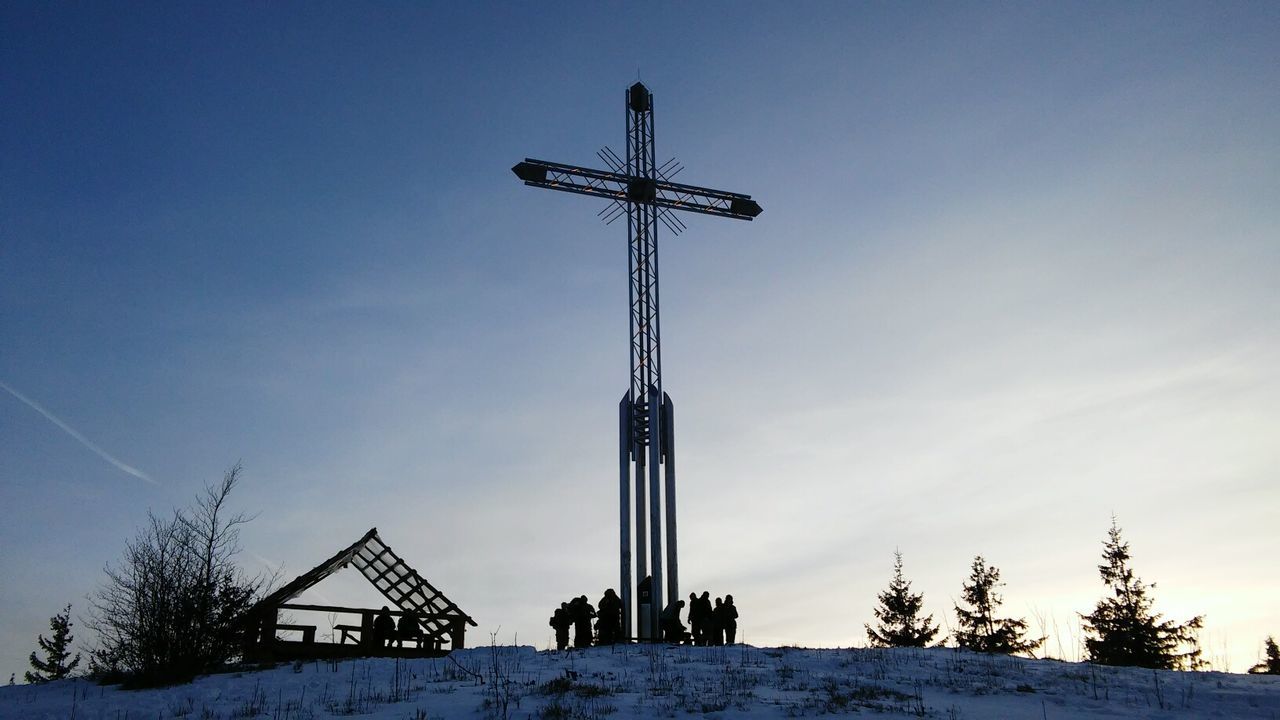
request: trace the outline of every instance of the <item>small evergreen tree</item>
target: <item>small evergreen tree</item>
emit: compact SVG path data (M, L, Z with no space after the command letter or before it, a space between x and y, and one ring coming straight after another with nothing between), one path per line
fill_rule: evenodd
M977 652L1007 654L1030 653L1041 645L1045 639L1030 640L1026 638L1027 623L1024 619L998 618L994 615L1004 601L995 589L1002 585L998 568L987 565L983 557L977 555L973 562L969 579L962 587L962 599L973 608L967 609L956 605L955 610L960 628L953 633L959 647Z
M1113 518L1103 556L1105 563L1098 566L1104 584L1112 591L1110 595L1101 599L1091 614L1081 615L1086 633L1085 643L1089 661L1106 665L1120 665L1159 669L1196 669L1202 667L1197 634L1203 623L1203 615L1181 624L1161 619L1161 615L1152 611L1153 600L1147 592L1156 586L1144 584L1131 569L1129 548Z
M919 617L923 602L923 594L910 593L910 582L904 579L902 571L902 554L895 550L894 576L888 589L877 596L881 606L874 611L879 622L878 627L873 629L869 624L864 625L870 644L874 647L925 647L939 631L938 626L932 624L933 616Z
M38 644L45 654L44 660L40 659L35 651L30 654L29 661L34 671L27 671L24 676L27 683L39 683L66 678L78 665L81 659L79 652L69 663L67 660L71 653L71 644L73 640L71 633L72 624L70 617L71 605L67 604L63 611L50 618L50 628L52 632L52 638L47 640L42 635L38 635Z
M1248 672L1252 674L1267 674L1280 675L1280 649L1273 637L1268 636L1266 640L1265 645L1266 660L1250 668Z

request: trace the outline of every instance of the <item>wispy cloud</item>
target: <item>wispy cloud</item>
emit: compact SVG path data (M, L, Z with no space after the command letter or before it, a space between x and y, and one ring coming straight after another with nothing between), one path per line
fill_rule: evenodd
M160 485L157 481L144 472L119 460L107 452L39 404L0 380L0 387L50 421L84 446L117 468L126 473L154 485Z

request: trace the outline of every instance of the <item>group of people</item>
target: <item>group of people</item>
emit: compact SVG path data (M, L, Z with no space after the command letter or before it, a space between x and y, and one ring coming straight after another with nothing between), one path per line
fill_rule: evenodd
M674 643L689 642L698 646L718 646L735 643L738 614L732 595L726 595L723 599L716 597L713 604L708 590L699 595L693 592L689 594L688 611L689 630L680 622L680 611L687 606L683 600L668 605L661 614L663 639Z
M420 641L423 635L420 625L416 617L409 613L402 614L398 622L394 619L388 606L383 606L374 620L373 627L373 634L377 648L390 647L393 642L402 647L405 640L411 640Z
M611 587L605 593L594 608L585 594L562 604L554 612L548 623L555 630L557 649L562 650L569 648L569 632L573 629L573 646L581 649L594 645L612 645L622 639L622 601ZM592 619L596 619L593 637Z
M708 591L704 591L700 596L692 592L689 597L688 614L690 629L686 629L680 618L681 611L686 607L685 601L681 600L668 605L660 615L662 639L674 643L690 643L700 646L735 644L738 614L732 595L714 599L714 605ZM598 645L610 645L627 640L622 633L622 601L613 589L607 589L594 608L585 595L562 603L549 620L549 625L555 630L557 650L566 650L570 645L570 630L573 630L573 647L582 648Z

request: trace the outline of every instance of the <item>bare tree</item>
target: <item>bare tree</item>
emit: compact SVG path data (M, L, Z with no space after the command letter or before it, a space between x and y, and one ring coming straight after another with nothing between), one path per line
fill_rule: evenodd
M232 660L239 651L240 620L268 581L263 576L248 577L233 561L239 550L239 528L253 518L229 510L226 502L240 479L241 467L238 463L226 472L221 482L207 486L191 507L164 518L149 512L147 524L127 546L120 564L106 567L107 581L91 599L88 626L98 633L98 645L91 654L91 673L146 685L183 682Z

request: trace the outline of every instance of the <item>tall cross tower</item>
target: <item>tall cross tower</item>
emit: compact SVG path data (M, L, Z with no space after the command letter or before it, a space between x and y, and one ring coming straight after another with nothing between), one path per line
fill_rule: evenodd
M612 201L600 214L608 225L625 214L628 224L630 284L630 384L619 405L619 448L620 590L623 607L623 635L632 638L632 620L637 619L637 639L660 640L659 615L664 606L664 558L666 601L679 599L673 403L663 389L661 361L657 230L659 221L675 235L687 227L672 210L682 210L750 221L763 210L750 196L671 182L671 178L683 169L674 159L657 166L654 142L653 94L639 81L626 90L626 161L605 147L597 154L610 170L596 170L526 158L512 170L527 185L600 197Z

